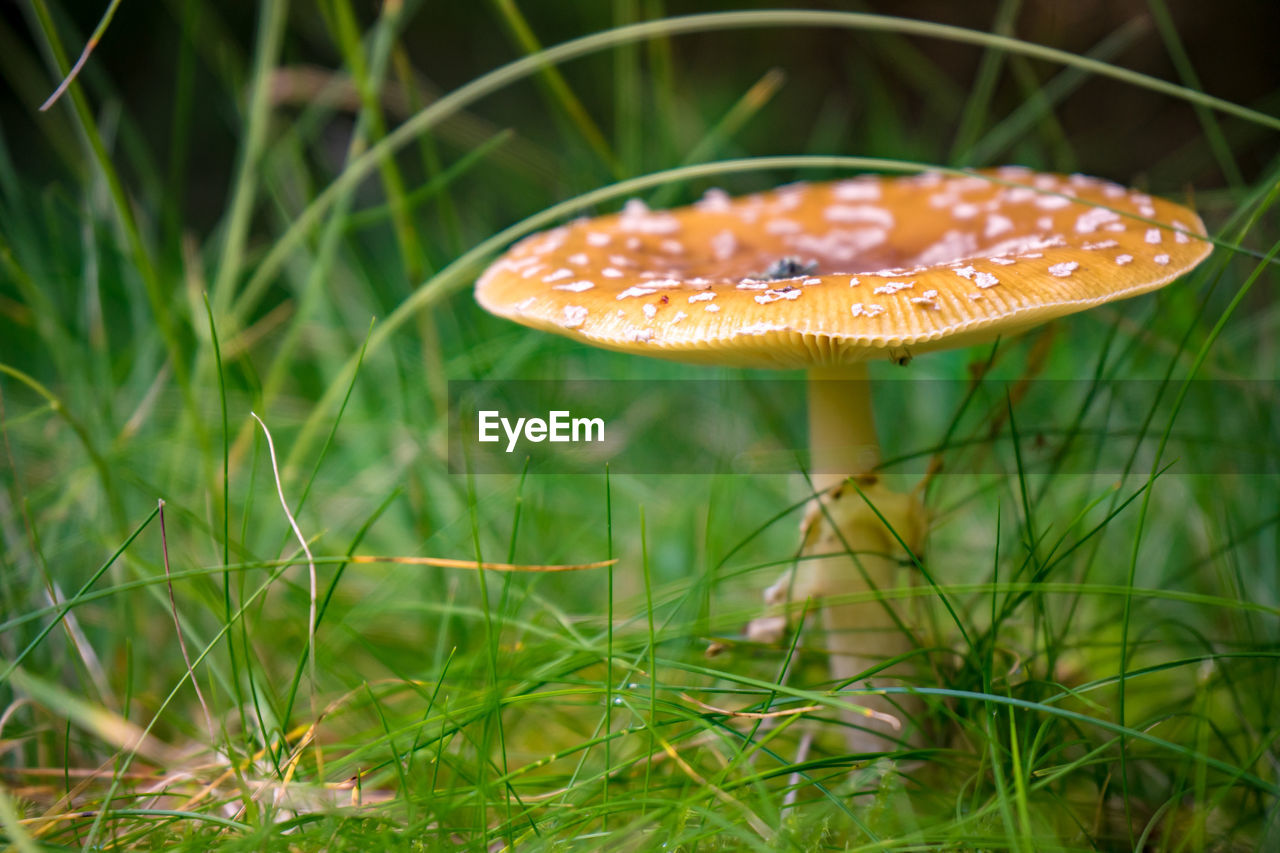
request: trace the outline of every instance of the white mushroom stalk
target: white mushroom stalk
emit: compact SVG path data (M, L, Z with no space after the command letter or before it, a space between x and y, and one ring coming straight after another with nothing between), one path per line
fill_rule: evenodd
M912 715L917 703L890 696L855 692L882 686L907 684L912 666L908 661L884 669L886 662L908 654L919 644L911 629L910 598L893 596L894 591L911 584L914 566L903 545L918 554L926 527L926 513L915 497L889 490L873 472L880 461L880 447L875 426L870 385L865 362L843 367L811 369L808 373L811 479L817 498L806 514L803 526L803 550L794 575L786 575L765 593L770 605L813 599L821 603L824 643L829 655L832 682L853 692L847 700L867 710L868 714L847 714L847 746L852 753L885 752L909 741L916 728ZM877 670L872 678L863 677L869 670Z

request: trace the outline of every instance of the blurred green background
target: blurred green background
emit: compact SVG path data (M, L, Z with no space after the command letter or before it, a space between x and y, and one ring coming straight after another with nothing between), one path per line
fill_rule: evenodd
M571 62L563 71L593 119L609 136L627 111L646 117L647 133L614 142L631 173L669 166L698 141L705 124L772 68L787 75L777 99L735 137L732 150L755 155L812 151L971 164L955 156L957 126L983 55L978 49L934 39L895 39L842 31L778 28L689 35L661 44L628 48L649 72L672 75L669 104L646 87L621 100L615 51ZM129 115L126 172L154 182L185 223L203 235L216 225L224 209L243 123L242 108L258 11L253 3L122 3L83 80L99 103L114 102ZM1175 0L1152 7L1140 0L1061 2L921 2L768 4L630 2L533 2L519 7L542 45L551 45L631 19L738 9L798 8L877 12L989 31L1001 21L1022 39L1082 54L1103 46L1115 64L1178 82L1180 67L1158 32L1166 15L1202 90L1234 102L1274 111L1280 62L1273 45L1280 18L1275 4L1236 0L1214 3ZM1229 182L1208 150L1193 108L1161 95L1095 78L1085 80L1054 109L1054 119L1071 144L1045 147L1045 127L977 165L1005 161L1131 180L1174 181L1208 190ZM9 153L32 183L54 181L76 164L74 136L64 109L40 116L35 111L56 85L31 34L23 2L0 9L6 84L0 103ZM408 2L398 32L407 63L426 92L447 92L519 55L504 19L493 2L437 4ZM583 166L595 169L598 184L611 176L532 83L522 83L487 98L472 111L491 128L515 128L537 164L536 180L580 190ZM281 89L280 124L295 118L325 75L341 69L344 55L335 43L322 4L293 3L289 9L280 62L317 75ZM1007 116L1060 69L1034 62L1028 70L1003 74L991 94L991 114ZM1252 177L1275 156L1274 140L1260 128L1227 125L1231 149L1244 177ZM80 2L54 7L72 54L93 30L106 5ZM351 111L341 110L314 130L328 139L336 160L345 146ZM392 124L408 110L402 85L388 86L385 108ZM440 137L453 153L473 140L462 127ZM361 1L353 9L366 23L381 4ZM480 217L496 202L485 195ZM510 202L507 215L526 211Z

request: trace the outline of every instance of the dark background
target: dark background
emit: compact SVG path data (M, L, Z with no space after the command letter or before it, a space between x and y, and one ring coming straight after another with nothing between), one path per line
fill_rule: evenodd
M856 32L770 29L698 34L671 39L671 64L692 103L729 103L771 67L788 75L781 93L737 139L749 154L809 151L945 160L950 140L938 138L951 116L940 115L939 86L968 92L983 53L975 47L923 39L908 40L945 74L946 80L928 79L909 55L895 56L882 42ZM253 46L257 9L251 2L192 4L125 0L82 76L97 105L116 93L143 135L158 172L181 175L181 220L191 226L209 229L223 212L241 124L234 93ZM1078 162L1050 164L1132 181L1174 158L1188 141L1203 136L1195 112L1185 102L1108 80L1090 79L1055 110ZM1280 109L1280 2L1168 0L1167 7L1204 92L1273 113ZM440 91L448 91L520 55L492 3L406 3L404 42L418 74ZM1017 11L1013 35L1080 54L1132 21L1138 35L1111 62L1172 81L1181 82L1147 4L1137 0L1028 0ZM32 83L39 75L11 73L19 68L47 67L34 39L25 2L0 4L0 58L7 84L0 92L0 123L12 157L33 181L54 180L67 166L36 126L64 118L35 112L57 81L48 72L46 89ZM992 31L1000 3L936 0L854 3L745 3L673 2L634 4L642 17L744 8L857 9ZM547 102L526 82L483 101L474 112L495 126L513 127L532 144L553 150L565 144L561 126L547 119ZM523 2L520 7L544 46L603 29L614 23L611 3ZM288 64L337 68L342 63L313 3L292 3L283 59ZM575 91L607 134L611 126L614 100L611 52L568 63L563 69ZM1276 153L1273 134L1224 117L1222 122L1247 179ZM54 11L70 53L78 50L108 4L83 0ZM199 109L179 123L173 113L185 25L195 47L187 81L200 93ZM902 121L905 134L861 131L859 121L886 104L869 105L872 89ZM1025 95L1004 75L992 101L992 116L1007 114ZM1201 190L1222 184L1225 179L1210 156L1190 173ZM379 5L365 0L356 5L363 25L373 19ZM652 169L669 163L663 152L648 150L643 166ZM1060 69L1032 62L1042 82ZM188 147L172 144L174 133L186 134ZM177 163L167 151L188 151Z

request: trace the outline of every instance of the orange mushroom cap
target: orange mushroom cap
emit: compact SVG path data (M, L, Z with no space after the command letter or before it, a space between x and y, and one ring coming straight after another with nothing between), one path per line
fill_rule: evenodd
M869 176L827 183L800 183L735 199L713 189L694 205L659 213L631 200L621 213L583 220L525 238L487 269L476 284L476 300L494 314L606 348L695 362L751 367L810 368L964 346L1019 332L1050 319L1159 288L1196 266L1212 251L1201 219L1186 207L1087 176L1042 174L1015 166L959 177L931 173L893 178Z

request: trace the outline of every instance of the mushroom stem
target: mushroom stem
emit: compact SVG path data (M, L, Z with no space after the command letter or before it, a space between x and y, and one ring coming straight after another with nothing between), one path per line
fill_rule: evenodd
M874 421L869 379L865 362L847 367L814 369L809 372L809 403L812 479L818 497L806 516L803 533L803 559L790 593L791 600L824 599L823 620L833 682L856 689L898 683L910 666L897 665L864 680L857 676L915 648L912 620L904 605L910 602L876 598L873 594L911 584L912 569L901 543L918 552L926 525L924 511L914 496L887 489L873 472L881 457ZM876 715L847 714L849 751L863 753L890 750L909 737L911 705L898 696L858 695L849 700ZM886 714L903 723L899 729L882 717Z
M807 373L808 387L809 439L812 479L815 491L822 493L844 482L848 477L864 474L874 469L880 462L880 447L874 420L869 376L865 361L846 366L812 368Z

